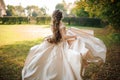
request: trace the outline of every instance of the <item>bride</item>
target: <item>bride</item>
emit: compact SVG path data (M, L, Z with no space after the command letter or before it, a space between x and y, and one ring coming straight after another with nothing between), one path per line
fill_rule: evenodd
M55 10L52 15L52 23L51 30L53 34L50 36L46 37L44 41L41 44L33 46L30 50L30 51L25 62L24 67L22 71L22 80L82 80L82 76L84 75L84 70L86 65L90 62L102 63L105 62L106 52L106 48L103 42L97 38L93 35L90 30L87 31L78 29L76 28L66 29L61 20L63 16L62 12L59 10Z

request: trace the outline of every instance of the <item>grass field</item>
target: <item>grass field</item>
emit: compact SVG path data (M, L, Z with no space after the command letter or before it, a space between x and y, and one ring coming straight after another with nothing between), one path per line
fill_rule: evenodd
M43 37L49 34L50 34L50 30L48 25L40 25L42 26L36 25L0 25L0 80L21 80L21 71L23 67L24 63L25 60L31 46L32 47L34 45L39 44L43 41ZM82 29L91 29L95 31L95 36L98 37L103 40L106 45L108 50L107 55L106 63L99 69L95 68L95 66L89 67L88 70L86 70L85 80L89 80L87 79L94 80L120 80L120 76L119 70L120 72L120 66L118 65L120 60L119 58L120 54L120 45L119 47L120 42L119 38L119 34L115 34L111 33L112 34L107 34L106 30L102 28L98 28L84 27L79 27ZM41 32L43 33L40 33Z
M46 25L40 25L42 26L36 25L0 25L0 46L3 45L13 44L13 43L17 41L21 41L30 40L28 41L34 40L40 38L42 38L50 33L50 30L47 28L50 26Z

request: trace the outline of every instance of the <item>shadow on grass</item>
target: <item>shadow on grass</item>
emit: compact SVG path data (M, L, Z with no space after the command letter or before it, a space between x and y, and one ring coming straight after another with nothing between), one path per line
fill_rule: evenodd
M29 51L30 47L34 46L32 45L40 44L43 39L39 39L37 40L31 41L27 41L17 42L13 44L9 45L5 45L0 47L0 80L21 80L21 71L23 67L26 57Z

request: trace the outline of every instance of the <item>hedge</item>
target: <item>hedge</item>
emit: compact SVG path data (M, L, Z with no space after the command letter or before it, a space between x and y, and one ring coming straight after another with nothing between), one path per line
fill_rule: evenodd
M36 19L36 23L39 24L50 24L51 18L52 17L37 17Z
M0 24L17 24L28 23L29 21L30 20L26 17L17 17L7 16L3 16L5 17L0 17Z
M72 17L64 17L63 22L69 25L84 26L99 27L101 27L106 24L100 19L94 18L86 18ZM3 24L16 24L29 23L29 21L28 17L10 17L4 16L6 17L0 17L0 23ZM52 17L37 17L33 19L36 21L36 24L50 24L51 18Z
M62 20L66 23L68 23L68 25L72 25L83 26L87 26L98 27L102 27L103 23L104 24L101 19L93 18L86 18L72 17L66 17Z
M102 27L103 23L104 24L101 19L93 18L85 18L71 17L64 17L63 22L69 25L83 26L87 26L98 27ZM49 24L51 19L50 17L37 17L36 19L36 23L39 24Z

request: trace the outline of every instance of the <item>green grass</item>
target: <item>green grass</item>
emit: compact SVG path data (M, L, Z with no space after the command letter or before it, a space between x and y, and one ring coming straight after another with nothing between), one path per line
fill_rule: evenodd
M0 47L0 80L21 80L21 73L26 57L28 54L30 47L31 47L37 44L40 44L43 39L36 39L38 40L30 41L24 41L16 42L13 44L5 45Z
M21 80L21 71L23 67L26 57L28 54L30 47L35 46L33 45L40 44L43 40L43 38L42 37L38 38L28 38L28 36L22 37L26 34L24 34L18 31L20 30L15 31L17 27L20 27L24 29L23 27L25 27L29 28L29 26L31 26L36 27L34 26L40 27L47 28L50 26L48 25L41 25L43 26L35 25L0 25L0 80ZM117 72L119 67L117 64L119 58L118 56L120 52L119 49L120 49L119 46L119 34L113 34L115 33L107 34L104 28L98 28L84 27L80 27L78 28L85 29L91 29L95 31L95 36L99 38L104 41L104 42L107 46L108 51L107 54L107 61L100 70L98 73L99 68L98 70L97 67L95 71L95 66L90 67L87 71L89 71L90 72L86 72L86 78L90 79L92 75L93 76L94 76L91 72L97 73L96 74L97 78L102 78L100 79L95 79L98 80L115 80L119 79L116 77L118 77L116 73L118 73L120 72ZM111 75L112 73L112 77Z
M24 37L23 38L24 34L22 33L20 34L19 32L15 31L14 31L18 26L20 27L25 26L23 27L33 26L31 25L0 25L0 80L21 80L21 71L23 67L26 57L28 54L30 47L35 46L33 45L40 44L43 40L43 38L39 37L41 38L27 38L26 36ZM45 27L46 29L46 25L44 25L40 26L41 27ZM37 26L38 28L39 26L38 24ZM35 26L34 24L33 27Z
M17 26L7 25L0 25L0 45L6 44L14 42L17 38L15 38L15 34L17 34L12 31L13 26L14 27L15 27Z

